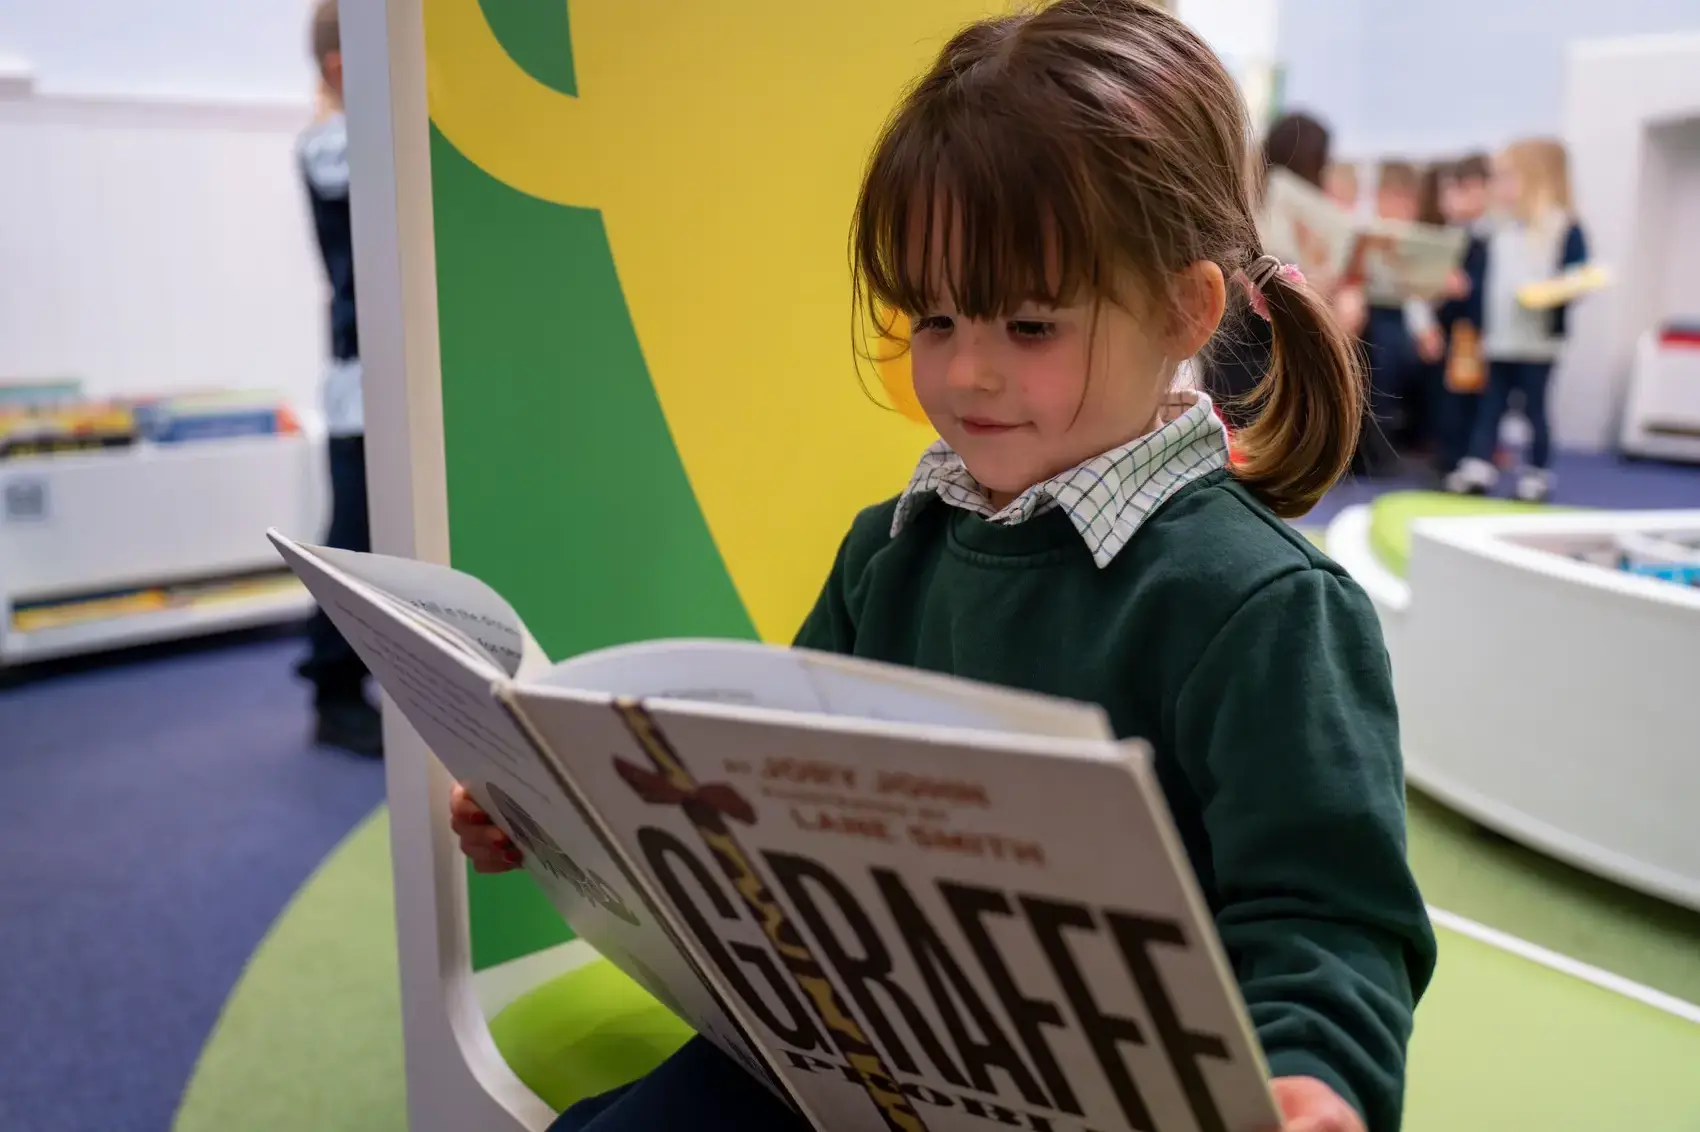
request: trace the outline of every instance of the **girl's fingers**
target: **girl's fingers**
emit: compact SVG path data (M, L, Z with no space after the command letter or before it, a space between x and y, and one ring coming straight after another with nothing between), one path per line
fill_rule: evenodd
M495 828L486 828L466 832L460 837L462 853L477 862L505 862L505 867L511 868L521 863L523 859L522 853L505 834Z
M462 785L456 783L451 790L451 827L458 837L463 854L471 860L475 871L489 874L507 872L523 863L523 856L511 840L476 803Z
M493 826L482 826L462 831L460 835L463 850L470 854L479 851L505 852L513 847L512 841L500 830Z
M485 874L505 873L516 868L522 863L522 859L517 852L498 852L485 851L468 855L474 866L475 871Z
M489 815L476 803L465 789L457 784L451 797L451 814L457 820L470 825L487 825L491 823Z

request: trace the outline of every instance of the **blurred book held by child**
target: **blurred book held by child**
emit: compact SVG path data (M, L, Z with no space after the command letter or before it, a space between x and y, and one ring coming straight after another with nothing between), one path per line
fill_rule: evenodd
M305 546L272 531L272 541L438 758L524 852L525 866L579 936L822 1132L986 1132L1011 1127L1196 1130L1279 1127L1263 1054L1142 741L1117 741L1101 708L848 657L737 641L661 641L603 649L552 666L507 601L472 576L413 560Z
M1362 219L1351 214L1321 190L1283 168L1271 168L1268 175L1258 227L1264 249L1298 264L1309 278L1331 282L1361 283L1370 302L1396 304L1408 299L1435 300L1443 297L1465 250L1469 235L1461 229L1388 219Z

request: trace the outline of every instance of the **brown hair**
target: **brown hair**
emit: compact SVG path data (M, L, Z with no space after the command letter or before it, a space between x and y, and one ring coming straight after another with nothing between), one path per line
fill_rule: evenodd
M1237 88L1211 49L1179 20L1144 0L1062 0L1031 13L992 18L969 26L952 38L888 121L870 159L856 209L851 245L859 317L878 334L904 345L884 310L918 314L945 288L965 318L993 318L1034 299L1062 306L1082 294L1115 302L1114 279L1130 272L1153 298L1172 300L1176 275L1198 261L1213 261L1232 282L1262 253L1251 206L1253 171L1246 113ZM1238 477L1277 513L1291 518L1307 512L1347 468L1359 429L1362 378L1355 354L1320 295L1302 283L1276 276L1262 287L1274 338L1271 366L1247 399L1259 414L1236 438ZM911 252L943 238L951 279L930 279ZM1242 287L1230 284L1230 300L1243 302Z
M1416 194L1421 190L1421 175L1415 165L1407 161L1390 160L1382 162L1378 167L1377 191L1390 190Z
M340 33L338 0L319 0L313 11L310 29L310 44L314 59L322 66L330 54L340 52Z
M1532 138L1514 142L1505 149L1504 157L1517 171L1521 181L1521 196L1518 211L1525 222L1533 221L1542 208L1553 208L1569 213L1572 206L1567 153L1561 142L1545 138Z
M1328 168L1331 143L1330 131L1319 120L1307 114L1294 112L1284 115L1269 127L1262 147L1266 165L1284 168L1317 187L1322 187L1324 172Z
M1453 177L1455 166L1447 162L1436 162L1429 165L1422 171L1417 220L1421 223L1440 226L1446 225L1445 215L1441 205L1442 187L1443 181Z
M1491 172L1491 162L1487 155L1480 153L1472 153L1455 162L1447 174L1449 178L1455 181L1487 180Z

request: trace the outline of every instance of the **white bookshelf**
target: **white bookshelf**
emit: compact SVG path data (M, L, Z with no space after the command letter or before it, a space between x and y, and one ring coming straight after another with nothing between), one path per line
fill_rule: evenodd
M1700 463L1700 345L1663 345L1651 331L1639 343L1626 394L1620 446L1631 455Z
M312 600L292 579L272 574L283 566L264 536L269 525L312 539L322 534L328 507L323 440L308 436L263 436L0 460L0 666L299 619L312 611ZM48 617L19 612L46 602L70 602L156 588L172 591L140 606L134 600L84 607L87 615Z

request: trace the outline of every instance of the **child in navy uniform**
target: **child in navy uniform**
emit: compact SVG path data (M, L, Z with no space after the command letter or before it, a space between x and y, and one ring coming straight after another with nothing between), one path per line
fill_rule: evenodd
M312 47L322 80L319 115L298 142L298 160L307 190L315 232L330 285L330 359L323 383L323 406L327 423L331 513L326 545L359 552L370 550L364 441L362 386L355 306L346 123L342 105L342 72L337 0L321 0L312 17ZM308 626L309 653L297 669L313 686L316 718L315 738L318 743L367 756L382 754L380 715L365 696L366 666L325 615L317 611Z
M1436 943L1406 859L1403 781L1391 673L1376 613L1361 588L1286 523L1320 500L1351 460L1363 404L1354 348L1322 295L1258 245L1246 112L1234 82L1202 39L1160 7L1137 0L1061 0L1031 13L990 18L955 35L887 124L865 173L851 240L860 306L906 314L915 393L939 435L904 490L855 518L796 644L1103 704L1118 734L1151 740L1156 772L1271 1069L1285 1132L1397 1132L1413 1010L1434 969ZM644 1079L565 1111L557 1132L797 1132L808 1124L700 1037ZM1256 393L1264 409L1241 433L1234 466L1208 396L1176 385L1177 370L1211 341L1230 301L1269 320L1272 361ZM451 821L479 869L512 867L518 855L459 789Z
M1515 485L1515 497L1530 502L1546 501L1552 492L1550 424L1547 407L1548 385L1566 333L1567 306L1546 310L1524 307L1518 291L1587 262L1585 234L1572 212L1567 157L1559 141L1532 139L1514 143L1495 159L1491 184L1497 210L1482 253L1473 261L1477 273L1461 314L1480 328L1482 353L1487 365L1487 380L1465 457L1445 481L1449 491L1482 494L1494 488L1500 473L1494 461L1502 421L1514 393L1522 395L1522 411L1531 426L1532 442Z
M1372 277L1363 282L1369 310L1363 337L1369 365L1370 389L1370 417L1362 443L1360 460L1364 474L1372 477L1396 474L1400 460L1391 438L1403 434L1407 395L1420 365L1419 340L1430 343L1437 332L1431 313L1420 303L1410 303L1385 280ZM1386 161L1379 165L1375 201L1377 218L1409 222L1418 219L1421 195L1421 174L1415 166L1405 161Z
M1458 283L1436 313L1446 339L1447 357L1436 411L1434 472L1443 484L1467 453L1485 381L1474 377L1479 367L1480 310L1470 304L1470 296L1479 294L1478 284L1484 275L1488 226L1486 218L1490 161L1485 154L1470 154L1443 170L1440 187L1440 210L1446 225L1462 228L1469 234Z

